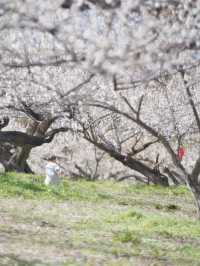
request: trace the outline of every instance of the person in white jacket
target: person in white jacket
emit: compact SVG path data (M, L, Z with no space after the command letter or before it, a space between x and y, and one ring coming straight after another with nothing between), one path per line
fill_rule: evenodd
M44 180L45 185L57 185L59 184L61 179L59 175L61 171L61 169L59 165L57 164L56 160L56 156L53 156L47 159L47 161L48 161L46 165L46 170L45 168L46 175L45 182Z

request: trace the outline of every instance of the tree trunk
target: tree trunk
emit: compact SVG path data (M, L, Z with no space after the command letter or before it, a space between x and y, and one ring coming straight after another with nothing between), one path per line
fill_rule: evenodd
M11 156L8 162L5 167L7 172L8 171L15 170L15 171L29 173L33 173L27 162L28 159L31 151L34 146L28 144L21 147L16 147L14 154ZM37 137L43 137L51 124L54 121L51 119L47 119L41 122L38 122L31 120L26 131L26 134Z
M195 198L195 201L197 209L197 213L199 220L200 218L200 191L193 193Z
M67 132L70 128L63 127L52 130L46 133L49 128L54 121L59 118L59 116L51 117L49 114L45 119L44 116L39 116L24 104L24 107L28 110L26 110L32 118L31 120L26 120L25 123L28 127L26 133L18 131L1 131L1 130L7 126L9 122L9 118L5 117L0 121L0 162L4 165L6 171L17 170L15 171L21 172L32 173L32 172L27 162L29 156L32 148L39 146L45 143L50 143L53 139L56 134L62 132ZM12 151L14 148L14 154Z
M27 160L29 157L32 147L33 146L27 145L23 147L17 147L14 154L10 157L10 159L6 165L6 171L11 171L16 170L14 171L29 173L33 173L27 162Z
M192 193L194 197L195 202L197 209L197 213L199 220L200 218L200 185L198 181L199 180L193 180L190 176L189 179L189 184L188 184Z
M94 141L86 136L83 137L90 142L100 149L108 153L111 157L120 162L125 166L139 173L148 178L149 181L155 184L165 186L169 186L169 184L168 177L161 173L156 169L152 169L142 162L130 156L124 155L117 151L111 149L102 143L100 143L96 141Z

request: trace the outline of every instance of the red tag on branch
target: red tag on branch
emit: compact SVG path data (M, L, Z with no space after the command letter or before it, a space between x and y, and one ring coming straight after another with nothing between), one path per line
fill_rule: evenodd
M181 159L186 155L186 151L185 148L181 147L180 147L178 151L178 156L179 160L183 160Z

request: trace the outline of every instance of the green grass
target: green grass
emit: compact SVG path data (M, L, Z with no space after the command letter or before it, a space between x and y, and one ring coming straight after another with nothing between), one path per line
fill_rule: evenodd
M158 186L147 186L143 184L129 185L125 183L118 183L110 181L102 181L94 182L82 180L77 181L73 181L65 179L63 183L56 187L52 186L47 187L44 183L43 185L44 177L40 176L23 174L18 174L11 172L0 176L0 196L7 197L18 197L20 196L26 199L42 199L69 200L67 199L76 200L96 201L107 200L118 200L119 204L125 205L127 204L131 204L131 200L134 201L138 199L134 197L131 199L128 197L133 195L131 194L136 194L145 198L152 194L163 197L183 196L192 199L186 187L182 186L174 188L165 188ZM127 197L121 197L120 193L126 193ZM162 208L162 205L159 206Z
M40 176L29 175L12 173L8 173L0 177L0 197L21 197L25 199L37 199L60 200L79 200L94 201L103 199L106 195L100 191L96 191L97 186L95 183L84 181L75 182L69 181L65 181L61 184L57 186L51 186L47 187L43 182L44 177Z
M18 233L15 228L21 233L20 244L27 246L27 239L41 250L46 247L57 248L63 255L68 249L72 253L81 255L84 262L77 260L77 255L73 255L64 261L62 265L98 265L99 261L104 265L184 265L200 265L200 222L196 217L196 212L192 196L185 186L166 188L155 186L147 186L140 184L136 185L128 183L118 183L111 181L91 182L82 180L76 181L65 180L59 187L47 187L42 183L45 177L12 173L0 176L0 197L1 211L13 220L15 224L0 223L0 232L11 236L11 243L16 240ZM30 229L30 225L37 223L41 228L38 235L34 227ZM19 229L21 224L29 229L24 231Z

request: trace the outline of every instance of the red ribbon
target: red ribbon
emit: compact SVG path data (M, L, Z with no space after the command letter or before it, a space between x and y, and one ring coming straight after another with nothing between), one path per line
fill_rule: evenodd
M186 155L186 151L185 148L181 147L180 147L178 151L178 156L179 160L183 160L181 159Z

